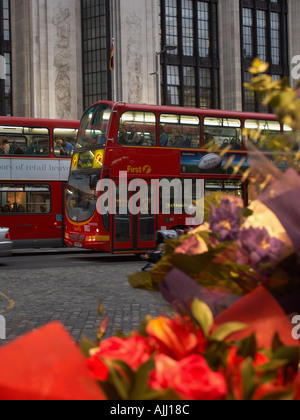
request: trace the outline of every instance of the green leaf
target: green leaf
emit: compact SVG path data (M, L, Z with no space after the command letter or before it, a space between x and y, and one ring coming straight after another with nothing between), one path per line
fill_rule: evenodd
M241 367L241 374L243 385L243 396L245 401L253 400L252 399L255 391L257 387L255 374L255 370L253 366L253 362L252 358L248 358L243 363Z
M98 347L97 343L89 339L84 335L83 335L81 340L80 347L80 348L82 352L85 357L90 357L90 350Z
M211 339L214 340L219 341L223 341L228 337L234 333L241 331L249 327L245 324L243 323L235 322L231 322L225 324L221 326L212 334Z
M207 304L203 302L198 299L195 299L192 304L192 313L194 317L199 324L204 333L205 337L208 337L214 322L214 320L212 312Z
M160 398L159 396L158 400L163 401L180 401L183 399L172 389L170 389L166 391L162 393L161 392Z
M105 382L99 381L98 382L101 388L106 396L108 400L113 401L118 401L122 400L122 398L118 393L116 389L113 384L108 381Z
M238 355L244 358L250 357L254 360L256 355L257 349L257 343L255 334L252 334L252 335L246 338L238 343Z
M147 315L142 321L139 327L139 335L144 336L142 337L147 337L148 335L146 330L149 323L152 319L152 317L151 315Z
M143 290L158 291L158 286L157 286L153 283L151 274L148 272L139 272L128 276L130 285L133 288L138 288Z
M109 378L109 382L111 383L122 400L129 400L128 396L130 391L132 380L134 374L129 366L125 362L121 361L113 360L115 361L110 361L106 360L106 363L110 371Z
M272 347L272 351L275 352L281 348L285 346L284 345L280 338L279 334L277 332L274 337Z
M291 386L291 388L285 391L279 391L268 394L259 400L264 401L289 401L294 400L295 393L293 388Z
M216 371L222 366L226 367L227 365L227 360L228 352L230 348L229 344L224 341L217 341L209 340L207 343L207 347L204 354L203 355L211 369L211 370Z
M155 370L155 359L151 358L148 362L142 365L135 374L133 378L131 390L129 394L129 399L133 401L137 401L144 400L142 401L151 400L158 400L161 396L162 392L157 391L153 390L148 386L148 382L150 377L150 373Z
M253 215L253 212L250 208L246 208L244 212L243 216L247 218Z
M299 361L299 347L281 347L273 354L274 359L285 360L286 360L287 365L291 366L295 371L298 369Z

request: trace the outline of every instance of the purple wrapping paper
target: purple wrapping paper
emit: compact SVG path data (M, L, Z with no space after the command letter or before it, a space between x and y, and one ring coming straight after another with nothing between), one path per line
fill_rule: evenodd
M185 307L189 312L191 303L196 298L204 302L209 306L215 317L238 301L242 297L223 293L211 291L201 286L194 280L178 269L173 269L165 278L163 282L160 285L160 290L164 298L171 304L180 310L180 307Z
M276 215L285 229L293 244L297 252L300 254L300 175L293 169L290 168L283 174L279 172L274 178L274 180L266 191L262 193L259 199L262 202Z
M261 200L267 207L275 213L278 218L285 229L293 244L297 252L300 254L300 187L298 187L281 194L274 198L262 197Z

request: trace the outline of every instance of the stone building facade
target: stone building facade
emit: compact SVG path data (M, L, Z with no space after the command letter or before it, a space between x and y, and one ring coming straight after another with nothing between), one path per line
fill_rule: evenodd
M12 115L52 118L76 119L80 117L85 107L96 100L106 99L143 103L160 103L174 105L215 107L223 109L242 110L255 105L254 101L248 104L243 89L245 78L245 67L252 54L262 51L266 58L274 61L272 65L274 76L279 77L291 74L292 58L300 53L300 13L299 0L78 0L10 0L11 65ZM160 55L159 81L161 94L157 99L156 53L162 52L163 47L170 44L177 49ZM109 60L114 38L114 70L109 70Z
M11 0L12 59L13 100L13 114L37 117L62 118L66 119L77 118L82 111L82 82L81 23L80 2L72 0L25 0Z

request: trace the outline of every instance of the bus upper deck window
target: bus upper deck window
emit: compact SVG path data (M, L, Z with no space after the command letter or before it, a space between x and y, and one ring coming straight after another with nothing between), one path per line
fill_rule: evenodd
M204 147L207 148L214 146L216 146L221 150L222 150L230 146L230 150L242 150L243 148L241 126L242 128L241 120L233 118L217 117L206 117L204 120Z
M47 128L25 127L18 127L0 126L0 154L12 156L14 155L37 156L49 156L50 152L50 133Z
M246 119L245 122L245 128L250 131L254 131L260 135L258 137L256 134L254 144L261 150L269 150L268 142L271 137L275 135L276 136L281 133L281 126L279 121L271 120L264 120Z
M191 148L195 149L200 147L200 120L198 116L192 115L161 114L160 119L160 147L181 148L179 149Z
M151 112L135 111L127 111L121 116L120 121L118 133L118 144L125 146L137 146L152 147L156 146L157 141L156 132L156 118L155 114Z
M53 144L54 155L57 157L69 157L73 155L73 153L75 146L78 129L69 128L65 128L61 129L60 128L56 128L53 132L53 140L54 146Z

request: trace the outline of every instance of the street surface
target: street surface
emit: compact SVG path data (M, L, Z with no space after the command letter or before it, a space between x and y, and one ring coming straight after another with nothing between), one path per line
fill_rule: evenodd
M60 321L78 343L83 334L94 340L99 326L98 305L103 300L104 314L109 316L107 337L114 335L116 330L120 329L125 333L129 333L132 329L137 329L142 319L148 314L156 316L169 309L168 305L159 293L131 289L126 276L141 270L145 264L136 256L115 256L86 252L79 252L65 253L59 250L52 250L45 254L43 250L33 253L17 251L12 258L0 259L0 312L13 303L15 307L2 314L6 321L6 340L0 340L0 346L30 331L53 321Z

